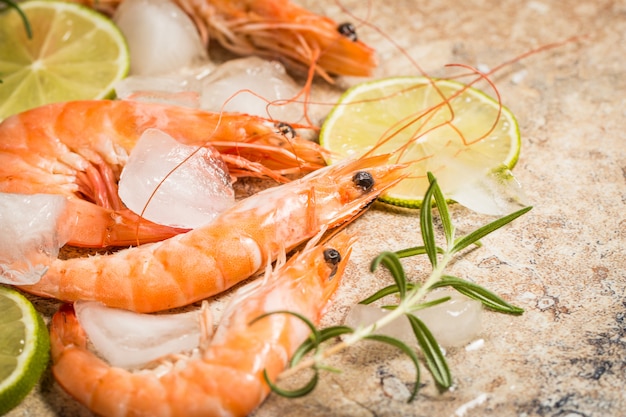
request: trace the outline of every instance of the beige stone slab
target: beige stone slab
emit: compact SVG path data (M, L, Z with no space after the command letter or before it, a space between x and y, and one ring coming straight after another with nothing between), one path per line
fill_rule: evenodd
M493 77L505 105L518 117L523 139L522 153L514 173L522 183L534 209L508 227L485 238L482 247L467 254L452 266L451 273L474 280L526 309L524 316L512 317L489 312L484 315L481 346L474 350L459 347L446 352L455 382L454 389L438 394L428 374L423 372L423 386L414 403L405 402L413 380L411 363L394 350L371 343L360 345L329 361L344 372L324 375L316 391L306 398L290 400L271 395L254 415L258 417L283 416L452 416L583 417L624 415L626 407L626 255L626 3L622 0L530 0L411 1L342 1L343 7L368 23L359 26L359 37L376 47L382 60L376 76L417 74L415 63L431 75L446 75L443 65L456 62L489 69L535 48L579 35L580 39L530 56L503 69ZM377 206L349 227L360 238L336 301L325 320L327 324L340 323L352 303L390 281L383 273L368 273L369 261L382 250L394 250L418 244L419 221L416 215L393 212ZM87 416L91 414L67 397L48 373L33 393L8 416ZM454 205L451 212L461 231L469 231L490 219ZM311 8L341 20L350 20L333 1L307 1ZM428 266L421 259L408 262L411 276L422 277ZM319 86L319 97L333 97L336 92ZM48 315L54 308L38 301L39 308Z

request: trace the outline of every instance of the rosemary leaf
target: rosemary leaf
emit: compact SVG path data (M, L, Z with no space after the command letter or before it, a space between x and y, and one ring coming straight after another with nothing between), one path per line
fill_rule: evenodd
M417 305L409 307L407 312L412 312L420 310L438 305L450 300L452 298L449 296L445 296L447 297L444 297L433 300L426 302L421 303ZM385 306L382 308L387 308L392 309L391 306Z
M394 252L399 258L412 257L410 256L422 255L427 253L425 246L416 246L418 247L413 247L400 250ZM444 253L444 250L438 246L436 246L436 251L440 254Z
M314 374L310 381L306 385L299 389L293 390L285 390L281 388L276 385L270 380L266 370L263 371L263 376L265 381L273 392L281 396L289 398L296 398L304 396L308 394L313 391L316 386L318 382L319 376L319 371L315 368L313 368Z
M444 234L448 249L454 244L454 235L455 231L448 208L447 202L435 178L431 172L427 172L428 179L431 184L434 184L433 195L442 223Z
M419 361L417 355L411 348L401 341L397 339L388 336L377 334L371 334L364 337L366 339L373 340L385 343L396 347L400 349L408 356L409 356L415 366L416 372L415 384L408 402L412 402L416 395L419 388L421 375L420 374Z
M401 258L419 255L426 254L427 252L425 246L416 246L418 247L413 247L400 250L399 250L395 252L398 257Z
M504 313L518 315L523 314L524 310L521 308L510 304L491 291L477 284L452 276L444 275L441 280L432 285L430 288L431 289L447 286L451 287L470 298L480 301L484 306L492 310Z
M359 302L359 304L369 304L382 298L389 295L394 294L399 292L399 287L395 284L391 285L383 288L375 293L369 297ZM405 285L408 292L418 287L418 285L410 282Z
M381 263L387 267L391 273L398 289L399 295L401 299L404 299L407 289L407 281L404 269L397 255L392 252L382 252L373 260L370 268L373 273L380 263Z
M425 358L426 364L439 387L445 389L449 388L452 384L452 378L445 358L439 346L431 332L421 320L412 314L407 314L408 318Z
M456 253L470 245L477 242L485 236L511 222L517 218L531 210L533 206L527 206L515 212L498 219L492 222L457 240L452 248L451 253Z
M433 269L437 264L437 254L432 215L432 208L430 203L437 183L434 178L425 194L420 212L420 224L422 237L425 249Z

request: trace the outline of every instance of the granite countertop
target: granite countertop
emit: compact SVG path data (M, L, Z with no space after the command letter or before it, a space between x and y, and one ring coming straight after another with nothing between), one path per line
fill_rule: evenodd
M551 416L617 416L626 414L626 244L626 145L623 138L626 119L626 1L620 0L582 0L574 2L551 0L387 1L342 1L343 7L376 27L359 27L359 36L378 50L381 63L376 76L417 74L417 70L386 37L405 50L429 75L443 75L443 65L456 62L489 69L535 48L577 36L575 40L532 55L503 68L493 77L505 105L518 117L524 146L514 172L535 209L507 227L483 239L483 247L469 252L452 265L450 272L481 284L527 310L521 317L488 312L484 313L479 349L455 348L446 351L455 386L449 392L438 393L427 371L422 373L423 386L414 402L406 403L413 379L412 364L394 349L373 343L363 343L328 361L344 372L324 374L316 391L305 398L290 400L271 395L256 413L255 417L288 416ZM352 304L364 294L389 283L385 273L370 274L369 261L382 250L395 250L418 244L419 220L417 214L375 206L348 228L360 237L336 300L324 323L339 324ZM90 416L89 412L66 396L48 372L26 401L7 415L11 416ZM460 231L470 231L492 219L453 205L450 211ZM350 20L332 0L308 1L308 7L342 21ZM406 263L411 275L422 278L427 267L425 260L416 259ZM321 97L336 97L339 90L319 84L314 92ZM54 309L44 302L35 303L48 316ZM341 80L340 87L355 81Z

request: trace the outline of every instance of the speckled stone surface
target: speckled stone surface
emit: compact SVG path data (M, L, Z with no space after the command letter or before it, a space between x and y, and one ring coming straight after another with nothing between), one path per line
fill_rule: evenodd
M336 416L449 416L586 417L626 415L626 179L626 3L622 0L584 0L567 2L554 0L380 1L367 2L352 0L342 2L343 7L376 27L358 27L361 38L378 49L381 63L376 76L416 74L416 67L400 53L399 45L430 75L444 75L443 65L456 62L490 69L534 48L578 35L579 39L531 56L507 66L493 77L505 104L518 117L523 140L522 154L514 173L521 182L534 209L508 227L484 238L484 245L460 258L449 271L477 282L527 310L523 316L514 317L488 312L483 315L482 345L475 349L460 347L446 351L455 384L451 391L439 394L425 371L422 387L414 403L406 403L413 379L411 363L394 349L372 343L359 345L328 361L344 372L324 375L315 393L293 401L272 395L256 412L255 417ZM416 214L392 211L376 205L349 228L360 237L336 301L326 317L325 324L340 324L351 304L390 281L383 272L369 273L369 261L382 250L395 250L418 244L419 222ZM90 412L70 400L48 373L24 403L8 416L89 416ZM451 212L460 232L469 231L491 220L454 205ZM309 7L342 21L350 20L333 1L309 1ZM407 261L410 276L421 279L428 267L423 259ZM315 95L326 100L337 97L337 90L317 85ZM54 311L55 305L36 300L37 307L48 316ZM355 80L342 80L346 86Z

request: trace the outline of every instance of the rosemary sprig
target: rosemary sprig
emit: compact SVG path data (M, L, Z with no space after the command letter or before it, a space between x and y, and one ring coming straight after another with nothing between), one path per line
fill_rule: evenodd
M409 356L416 368L415 383L409 402L415 398L420 382L420 368L418 355L404 343L396 339L374 332L402 316L407 316L426 366L440 390L448 389L452 384L452 377L444 355L429 329L414 313L419 310L447 301L449 297L424 302L425 295L433 289L448 286L469 297L480 301L485 307L498 312L517 315L522 314L523 309L510 304L492 292L474 283L444 273L445 269L458 253L472 245L481 245L479 240L529 211L533 207L526 207L492 222L464 236L455 237L456 230L452 222L445 197L432 174L428 172L429 186L422 201L434 201L434 205L423 203L420 215L421 236L423 245L392 252L382 252L370 263L372 272L382 265L389 270L394 280L393 284L362 300L360 304L369 304L392 294L397 294L400 301L395 305L383 306L390 311L373 324L354 329L347 326L335 326L319 330L305 317L289 312L276 312L296 315L312 329L312 334L295 353L290 363L291 367L278 377L285 378L303 369L310 368L315 374L304 387L291 391L281 389L265 375L265 379L275 393L289 397L298 397L310 393L315 387L319 379L319 370L338 371L324 365L324 360L363 340L375 340L397 347ZM400 259L406 257L424 254L428 257L433 270L422 284L409 281ZM441 221L446 248L437 246L433 215L433 208L437 208ZM342 335L342 340L323 349L321 344Z

